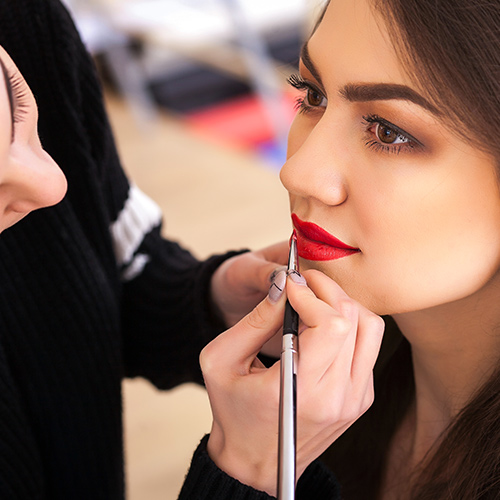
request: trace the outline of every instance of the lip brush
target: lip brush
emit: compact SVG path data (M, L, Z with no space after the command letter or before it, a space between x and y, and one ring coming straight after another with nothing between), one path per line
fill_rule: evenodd
M298 315L287 300L285 308L282 343L281 360L280 395L279 420L278 484L278 500L295 500L296 464L296 383L298 348L298 329L299 319ZM294 232L291 239L287 275L298 271L298 261L296 236Z

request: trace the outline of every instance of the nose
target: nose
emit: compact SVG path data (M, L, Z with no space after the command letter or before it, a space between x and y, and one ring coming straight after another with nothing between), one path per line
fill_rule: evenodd
M13 145L6 165L0 167L0 172L4 171L0 176L0 186L2 195L0 199L0 203L3 208L4 214L13 212L23 215L37 209L57 204L65 195L67 188L67 181L62 171L49 154L44 151L38 141L33 144Z
M287 160L281 170L280 175L281 182L290 194L306 198L315 199L329 206L339 206L347 200L348 194L346 171L347 156L343 144L338 138L342 137L327 120L325 115L318 123L311 125L302 117L297 117L290 130L288 141L288 149Z

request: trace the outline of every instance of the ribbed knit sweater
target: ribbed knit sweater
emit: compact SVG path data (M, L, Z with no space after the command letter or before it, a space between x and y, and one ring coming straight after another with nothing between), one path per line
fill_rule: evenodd
M161 238L161 215L157 206L128 181L121 167L105 112L94 64L82 45L71 19L58 0L0 0L0 43L15 61L33 91L39 107L39 131L42 144L62 168L68 180L68 192L61 204L35 212L0 236L0 500L65 499L109 500L124 499L121 381L125 377L143 376L160 388L167 389L187 381L202 381L197 358L202 347L223 328L211 314L208 299L209 280L216 267L233 253L200 262L178 244ZM182 498L262 498L262 493L253 491L221 473L209 459L201 443ZM204 480L220 476L221 496L208 495ZM234 496L236 490L247 496Z

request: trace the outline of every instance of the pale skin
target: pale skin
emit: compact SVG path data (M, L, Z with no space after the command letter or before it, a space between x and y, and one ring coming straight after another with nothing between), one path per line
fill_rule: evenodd
M345 318L335 300L324 300L330 294L344 293L359 317L370 318L370 326L354 321L357 346L372 337L364 362L370 366L378 344L372 340L380 333L370 315L391 314L412 347L416 386L416 400L390 447L381 499L405 498L409 494L407 479L452 419L496 367L500 356L499 313L497 306L500 298L500 194L495 160L457 136L426 101L415 83L408 77L393 48L384 23L367 0L332 0L323 20L303 50L300 66L304 103L293 124L289 136L288 159L281 172L282 181L290 196L290 210L304 221L313 222L360 252L334 261L300 261L311 290L288 283L287 293L307 326L302 336L312 328L321 332L325 304ZM224 359L231 340L222 338L207 349L207 385L214 408L214 439L209 442L209 452L220 467L244 482L273 494L275 478L263 477L259 464L271 470L276 451L261 445L256 436L271 436L277 425L270 416L278 376L274 367L270 370L251 367L252 353L258 350L257 340L247 352L249 356L227 367L227 373L211 373L211 358ZM342 394L345 401L359 398L359 386L343 387L330 368L331 382L318 390L314 409L322 415L326 438L335 438L347 424L341 417L336 432L334 419L338 418L326 402ZM299 395L302 383L311 391L306 373L323 362L324 344L314 345L307 339L307 356L301 353L299 364ZM316 443L317 435L299 405L299 426L302 442ZM237 386L250 386L254 376L253 396L238 397ZM237 415L223 403L225 390L241 413ZM342 336L344 330L329 318L331 341L334 346L336 327ZM300 471L314 455L299 451ZM337 361L347 354L332 346L328 355ZM253 456L252 469L245 468L242 451ZM343 362L357 363L358 352L355 348ZM279 327L278 317L269 320L269 330ZM307 290L311 306L306 311L303 302ZM260 390L263 378L272 389ZM314 269L327 275L318 281ZM329 443L314 447L320 453ZM313 294L324 303L316 303ZM253 420L243 414L250 411Z

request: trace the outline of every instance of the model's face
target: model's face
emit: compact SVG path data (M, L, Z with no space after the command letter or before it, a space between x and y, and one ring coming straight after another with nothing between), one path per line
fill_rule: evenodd
M37 108L32 93L18 70L6 52L0 46L0 61L4 69L0 72L0 232L16 223L31 211L60 202L66 191L66 180L62 172L49 155L42 149L37 132Z
M288 159L281 172L282 182L289 192L294 224L299 234L299 252L302 268L317 268L334 278L351 296L380 315L419 310L462 298L477 291L496 274L500 263L500 198L497 175L492 159L460 140L444 126L404 73L382 24L372 11L368 0L332 0L324 19L302 53L299 77L293 83L304 91L304 101L290 131ZM334 236L350 248L330 239L322 230Z

